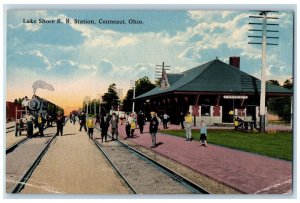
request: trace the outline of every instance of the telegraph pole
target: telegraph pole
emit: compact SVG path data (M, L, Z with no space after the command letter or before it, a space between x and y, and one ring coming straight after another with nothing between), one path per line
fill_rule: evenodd
M257 11L260 12L258 16L248 16L251 18L257 18L262 19L262 23L258 22L250 23L248 24L253 26L262 25L261 29L249 29L249 31L254 32L261 32L261 36L257 35L251 35L247 37L259 39L261 38L263 40L260 42L248 42L248 44L257 44L262 45L262 51L261 66L262 64L261 71L261 82L260 103L260 112L259 110L260 116L260 132L265 132L266 122L265 113L265 109L266 101L265 103L266 93L266 51L267 45L279 45L276 43L269 43L268 44L267 39L279 39L279 37L269 36L267 36L267 32L274 33L278 32L277 30L273 30L267 29L267 25L272 26L277 26L280 24L269 23L268 25L267 20L268 19L279 19L276 17L269 17L266 15L270 12L274 12L278 13L278 11Z
M132 112L134 112L135 106L135 82L137 81L133 80L130 80L130 85L133 89L133 101L132 108Z
M155 79L159 80L162 79L162 75L164 70L167 71L165 70L170 70L169 67L171 66L167 66L166 67L165 62L163 62L162 65L155 65L162 68L156 68L155 73Z

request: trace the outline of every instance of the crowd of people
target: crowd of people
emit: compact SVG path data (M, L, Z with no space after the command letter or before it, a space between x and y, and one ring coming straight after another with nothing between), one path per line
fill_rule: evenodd
M98 122L101 132L101 138L102 142L108 142L108 134L110 131L111 140L118 140L118 135L119 133L118 128L124 126L126 134L125 139L135 138L135 131L138 127L140 135L144 134L144 127L149 120L149 128L148 132L151 136L151 142L152 140L151 148L155 148L157 146L156 139L156 135L159 129L159 126L162 124L163 129L167 129L170 121L169 115L165 113L159 116L154 112L150 112L150 117L147 121L147 117L141 110L137 113L128 113L124 116L119 117L114 111L111 115L104 112L101 115L97 114L95 120L89 117L87 122L85 112L82 112L78 115L80 126L79 132L83 128L88 132L89 138L93 139L93 129ZM180 124L183 130L185 128L186 141L192 141L192 133L191 131L193 122L193 118L189 111L185 114L181 113L180 116ZM207 134L207 128L203 120L200 125L200 129L199 134L200 136L201 146L207 146L207 140L206 142Z
M52 126L52 125L53 120L56 124L57 130L56 135L60 135L59 134L63 135L63 127L65 123L65 116L63 116L61 112L58 112L55 118L53 118L49 115L44 116L40 113L36 115L38 116L33 116L28 110L24 117L21 118L19 122L21 127L24 127L24 124L26 124L26 128L27 134L28 137L32 137L34 128L38 128L38 133L37 135L42 137L45 136L44 133L45 126L47 125L47 127Z
M120 126L124 126L126 134L125 139L134 138L135 134L135 131L138 127L140 135L144 133L144 127L147 120L147 116L141 111L137 113L127 113L126 115L119 118L117 114L114 111L111 115L104 112L101 115L97 114L95 118L89 117L83 112L79 112L78 114L70 113L69 118L71 123L75 125L77 118L80 125L79 131L85 130L87 133L90 139L93 139L94 128L98 123L101 131L101 138L102 142L108 142L108 133L110 129L111 140L118 140L119 133L118 129ZM161 114L160 118L155 112L150 112L149 127L148 133L151 135L151 139L152 143L151 148L155 148L157 146L156 139L156 135L159 129L161 122L163 129L167 129L170 121L170 117L167 113ZM43 129L44 131L44 126L47 121L40 113L35 119L28 110L26 117L24 117L27 127L27 133L29 137L33 135L33 127L37 127L39 131L39 136L44 136ZM193 118L189 111L184 115L182 112L180 115L180 124L182 129L185 129L186 141L192 141L192 131ZM56 135L63 135L63 128L65 124L65 116L60 112L58 112L54 120L55 120L57 129ZM203 120L200 125L200 130L199 132L200 136L201 146L207 146L207 128Z

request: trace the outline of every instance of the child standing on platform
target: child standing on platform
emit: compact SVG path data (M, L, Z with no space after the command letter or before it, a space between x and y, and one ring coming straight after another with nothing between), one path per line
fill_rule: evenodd
M206 125L203 120L201 121L200 136L201 146L203 146L207 147L207 129Z
M130 125L130 137L133 138L135 129L136 129L136 124L135 119L132 119Z
M94 123L92 117L89 117L89 118L86 123L86 124L88 128L88 134L90 139L93 139L93 135Z

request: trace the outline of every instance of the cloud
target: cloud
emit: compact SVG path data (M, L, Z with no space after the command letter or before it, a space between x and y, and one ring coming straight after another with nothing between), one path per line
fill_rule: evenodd
M79 32L74 31L69 25L57 24L47 24L39 23L39 19L52 20L61 19L66 17L63 15L58 15L54 16L52 15L48 15L48 12L33 12L31 13L20 11L20 13L24 13L24 16L20 16L18 12L14 16L15 12L9 12L8 15L7 38L7 42L13 45L12 41L16 41L16 39L21 40L19 44L15 44L17 46L22 43L24 48L24 46L43 45L47 44L65 46L75 45L81 43L83 39ZM36 23L23 23L23 19L26 20L30 19L38 21ZM19 47L9 47L10 49Z
M111 62L106 59L103 59L98 63L97 68L97 72L101 77L105 77L105 75L110 74L112 71L113 73L114 66Z
M8 24L8 27L12 29L23 29L27 31L35 32L39 31L42 25L42 24L26 23L21 23L17 25Z
M98 28L97 27L83 24L70 24L71 27L75 30L79 31L81 34L85 39L85 45L87 45L93 47L100 46L104 46L104 48L113 48L134 45L139 42L138 38L136 38L133 34L127 33L121 33L110 30L105 30ZM70 20L72 21L71 17Z
M30 50L32 51L28 51L18 52L15 54L8 56L8 65L12 65L18 67L24 67L32 69L42 70L49 69L51 68L51 64L49 60L41 51L37 50Z
M234 11L228 11L210 10L194 10L192 11L188 11L188 17L189 15L190 19L200 21L209 21L213 20L214 21L218 21L228 19L233 15L234 15L238 12Z
M192 59L196 58L197 59L201 59L201 57L202 59L201 54L196 54L196 52L194 48L195 47L189 47L186 49L181 53L180 53L178 57L181 58Z
M41 18L47 17L48 13L46 10L9 10L7 16L8 14L8 27L12 29L23 29L26 31L31 32L35 32L39 31L42 26L42 24L36 23L23 23L23 20L27 21L28 20L38 20L32 17L34 16L38 16Z
M60 76L64 76L64 77L68 76L69 77L75 74L78 69L79 69L79 65L76 63L70 60L59 60L53 64L51 69L50 72L53 75Z

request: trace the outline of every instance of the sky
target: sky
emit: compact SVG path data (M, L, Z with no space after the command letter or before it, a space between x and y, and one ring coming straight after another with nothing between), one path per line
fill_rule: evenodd
M54 91L38 89L36 94L64 108L67 113L82 106L84 98L88 96L92 99L96 99L106 92L110 84L115 83L118 89L123 89L124 96L130 87L130 80L136 80L147 75L154 83L155 75L155 68L163 62L170 67L169 73L178 73L203 64L216 58L227 63L230 56L240 56L241 64L239 69L260 79L261 61L261 45L248 45L249 41L260 41L248 38L248 36L257 34L247 30L253 28L260 28L256 26L250 26L248 22L258 22L258 19L250 19L248 15L256 15L258 12L231 10L110 10L105 9L91 10L76 9L60 10L8 10L6 28L6 101L12 101L16 98L22 98L26 95L31 97L33 93L32 84L37 80L43 80L54 87ZM284 10L268 16L277 16L280 20L269 20L269 23L278 23L279 27L270 25L268 29L277 29L278 33L268 33L269 36L279 36L278 40L269 41L280 45L267 47L267 80L278 80L282 85L285 80L293 77L293 11ZM124 20L127 24L100 24L99 19L106 20ZM87 20L94 20L95 24L75 24L74 19ZM54 23L23 23L32 20L40 21L38 19L54 20ZM129 24L130 19L136 22L142 22L142 24ZM71 23L65 23L68 18ZM56 23L60 19L62 23Z

